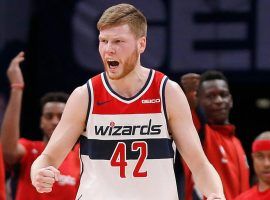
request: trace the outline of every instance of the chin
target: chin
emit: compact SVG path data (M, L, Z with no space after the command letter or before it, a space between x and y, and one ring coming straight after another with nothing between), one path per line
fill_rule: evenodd
M124 77L125 75L126 74L120 73L121 74L117 73L110 73L108 70L107 73L108 77L112 80L118 80Z
M52 134L53 133L45 133L44 137L49 140L51 138Z
M108 75L109 79L113 80L117 80L121 78L122 77L120 77L116 75L111 75L109 72Z

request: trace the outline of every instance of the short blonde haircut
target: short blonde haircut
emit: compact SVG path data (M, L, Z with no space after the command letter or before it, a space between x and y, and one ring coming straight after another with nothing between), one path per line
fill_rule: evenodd
M128 4L120 4L110 7L104 11L97 24L97 28L99 31L105 28L113 27L114 26L128 24L132 33L134 33L137 38L139 38L147 35L147 21L145 17L142 13L141 11L140 11L132 5Z

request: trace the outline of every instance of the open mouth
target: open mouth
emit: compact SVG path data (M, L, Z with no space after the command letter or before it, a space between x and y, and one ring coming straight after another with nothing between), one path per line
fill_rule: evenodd
M107 60L107 65L108 63L109 68L116 68L119 64L119 62L114 60Z

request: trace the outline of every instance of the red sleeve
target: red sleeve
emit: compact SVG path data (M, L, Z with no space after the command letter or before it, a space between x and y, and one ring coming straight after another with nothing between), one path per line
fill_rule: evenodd
M184 199L187 200L192 200L192 196L194 183L192 179L192 175L191 172L188 167L186 163L182 160L183 166L185 177L185 189L184 193L185 195ZM195 110L192 109L191 112L194 125L197 131L200 130L201 126L201 123L197 114Z
M19 139L19 143L23 145L26 151L23 157L21 158L20 163L21 164L28 164L30 158L31 163L41 154L45 147L45 144L41 141L32 141L24 138L20 138L22 139ZM33 152L34 151L36 152Z
M195 110L191 110L191 111L193 122L197 131L201 129L201 123L199 117L196 112Z
M240 174L240 176L239 174L241 181L240 179L241 184L240 187L241 191L239 192L244 192L250 188L249 181L250 171L249 173L249 168L246 155L242 146L240 140L235 137L235 146L237 150L238 156L240 158L239 165L240 171L239 169Z
M192 200L193 185L194 185L192 178L192 176L191 172L188 167L184 160L182 160L183 167L184 171L185 178L184 195L185 193L184 198L184 200Z
M254 186L248 190L242 193L232 200L250 200L248 199L257 200L262 200L266 199L262 196L260 194L257 189L257 185Z
M22 158L21 158L20 162L21 164L26 162L27 157L30 151L32 146L33 146L31 141L27 140L28 139L21 138L20 140L19 138L19 143L23 145L25 148L26 152Z

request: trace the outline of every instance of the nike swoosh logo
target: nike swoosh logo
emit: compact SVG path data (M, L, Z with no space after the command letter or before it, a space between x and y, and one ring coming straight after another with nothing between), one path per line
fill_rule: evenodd
M97 105L99 106L103 105L112 101L113 100L107 100L109 101L105 101L99 102L98 100Z

